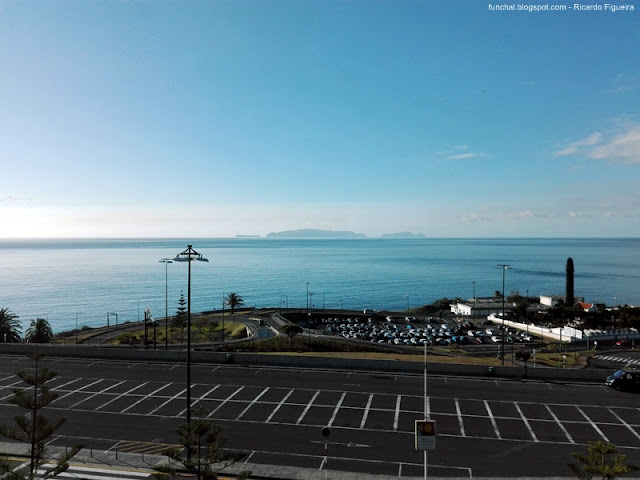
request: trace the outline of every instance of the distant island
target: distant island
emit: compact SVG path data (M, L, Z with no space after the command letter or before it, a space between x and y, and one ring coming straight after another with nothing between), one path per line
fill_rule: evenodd
M416 234L409 232L399 232L397 233L385 234L381 235L381 238L425 238L425 235L421 234Z
M236 237L234 238L260 238L260 235L254 234L239 234L234 236Z
M300 229L296 230L290 230L279 232L273 232L266 235L269 238L367 238L366 234L351 232L353 231L339 231L315 229ZM409 238L425 238L424 234L416 234L409 232L400 232L398 233L383 234L380 238L408 239Z
M365 238L366 235L349 231L338 231L314 229L300 229L298 230L290 230L279 232L273 232L266 235L267 238Z

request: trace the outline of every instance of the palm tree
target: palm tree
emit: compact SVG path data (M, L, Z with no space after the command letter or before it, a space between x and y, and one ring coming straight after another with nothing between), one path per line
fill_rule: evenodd
M230 307L232 316L234 314L234 310L236 307L240 307L244 305L244 301L242 297L236 293L230 293L227 297L225 303Z
M37 320L32 320L30 325L26 332L26 338L27 342L32 343L51 343L53 336L52 330L50 325L47 320L42 318L35 319Z
M11 343L19 343L21 340L22 329L17 315L5 308L0 309L0 342Z

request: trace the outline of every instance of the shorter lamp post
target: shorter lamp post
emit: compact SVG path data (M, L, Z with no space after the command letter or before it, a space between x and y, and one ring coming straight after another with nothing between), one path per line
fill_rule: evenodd
M165 350L168 350L168 325L169 321L168 314L168 264L174 262L168 258L162 258L159 262L165 264Z
M502 342L501 349L502 365L504 365L505 347L504 349L505 341L505 274L507 269L512 269L511 265L505 264L498 264L498 267L502 269Z

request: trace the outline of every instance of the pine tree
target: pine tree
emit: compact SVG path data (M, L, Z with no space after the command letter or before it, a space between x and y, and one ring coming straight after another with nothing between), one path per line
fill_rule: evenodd
M184 296L184 292L181 292L176 313L171 322L171 326L178 334L178 338L180 343L184 342L185 335L184 331L187 325L187 303Z
M183 471L190 477L196 476L197 480L216 480L218 472L230 466L242 457L242 455L224 451L223 447L227 438L223 433L224 427L216 424L206 418L206 410L197 407L193 412L197 416L189 423L181 424L176 431L179 437L179 442L182 447L169 449L164 452L172 462L154 467L159 473L154 475L160 479L177 477L179 471ZM239 480L248 478L251 473L250 471L243 471L234 476Z
M83 445L76 445L52 461L48 456L46 446L48 439L66 422L66 418L59 418L52 421L38 412L57 398L58 394L49 390L45 383L53 378L58 374L45 367L40 369L39 362L44 355L37 353L29 356L35 363L35 369L33 373L29 371L22 371L15 373L22 381L34 388L14 388L14 396L10 402L28 411L26 415L20 415L13 418L17 427L10 428L4 425L0 426L0 435L11 439L30 444L30 460L28 464L28 472L24 469L12 470L6 462L0 462L0 472L5 473L2 478L7 480L36 479L46 479L54 477L68 469L68 462L81 449ZM53 467L43 469L44 463L52 463Z
M617 453L617 448L614 444L597 441L595 442L589 442L588 452L586 455L582 453L572 453L573 457L580 461L583 465L572 464L568 464L575 476L582 480L590 480L594 474L601 476L602 480L613 480L619 475L635 471L638 467L624 463L626 459L626 455ZM613 455L609 464L608 460L609 455Z

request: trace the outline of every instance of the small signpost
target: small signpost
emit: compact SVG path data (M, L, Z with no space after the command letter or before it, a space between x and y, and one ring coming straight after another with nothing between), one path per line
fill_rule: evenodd
M323 427L321 431L321 433L325 440L325 469L324 467L325 473L325 480L327 479L328 461L328 440L330 436L330 429L327 427Z
M436 438L436 430L435 426L436 422L431 420L415 420L415 450L435 450Z

